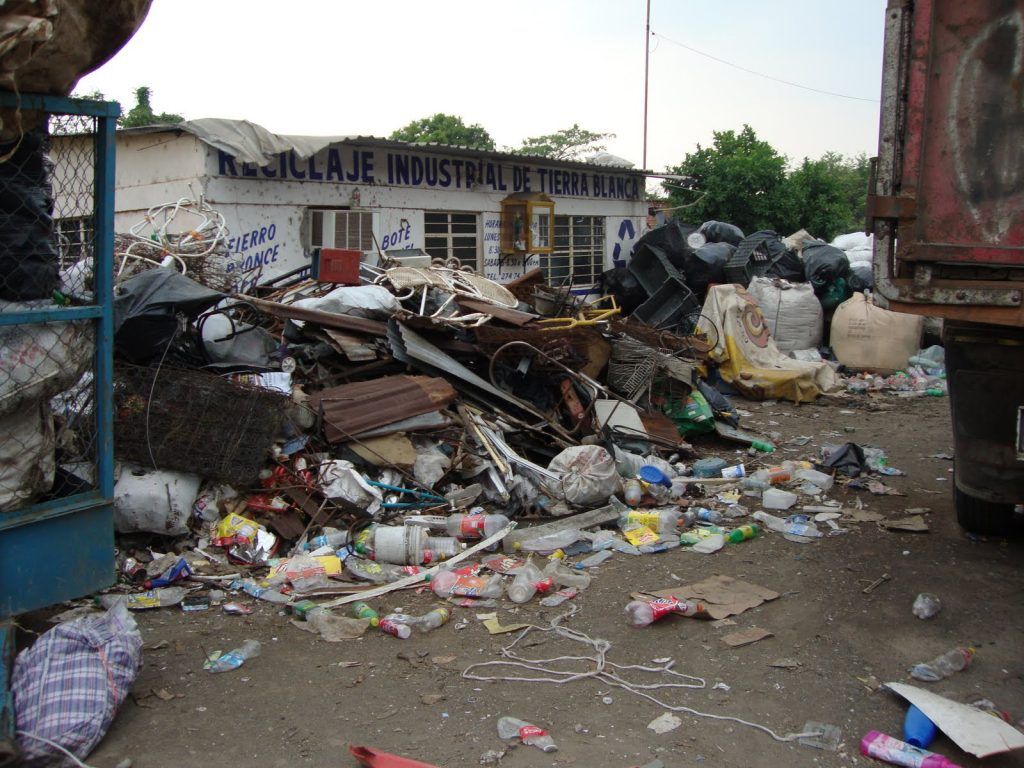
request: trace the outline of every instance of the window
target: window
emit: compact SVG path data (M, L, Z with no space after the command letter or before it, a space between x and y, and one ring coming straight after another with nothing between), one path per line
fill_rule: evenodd
M346 249L370 252L374 250L372 231L373 216L371 212L342 209L312 209L308 212L309 222L308 229L311 249L323 247Z
M445 258L456 257L465 265L477 268L478 241L477 215L472 213L450 213L426 212L424 216L425 250L431 257Z
M555 286L589 286L595 284L604 269L605 238L604 217L588 216L554 216L554 251L551 255L540 254L539 259L548 284Z
M56 235L61 267L66 268L84 258L92 259L93 253L94 221L92 216L55 219Z

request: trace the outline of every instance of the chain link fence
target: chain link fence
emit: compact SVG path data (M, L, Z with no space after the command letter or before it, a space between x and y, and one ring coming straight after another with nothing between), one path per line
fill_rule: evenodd
M97 319L54 321L42 312L95 305L93 279L96 257L95 140L98 118L78 115L55 115L27 121L18 140L0 145L0 310L17 324L0 326L0 512L96 487L97 436L96 397L93 375Z

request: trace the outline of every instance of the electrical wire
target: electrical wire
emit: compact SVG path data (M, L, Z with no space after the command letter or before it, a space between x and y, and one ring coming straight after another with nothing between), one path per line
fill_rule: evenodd
M17 734L43 743L60 751L77 766L80 768L93 768L93 766L88 765L67 749L61 745L47 738L22 730L18 730Z
M621 689L647 700L668 711L686 713L696 717L736 723L762 732L779 742L790 742L806 736L818 735L816 731L780 735L768 727L733 716L707 713L688 707L667 704L645 691L680 688L689 689L705 689L708 683L702 678L674 671L674 660L653 666L637 665L621 665L608 661L607 656L612 644L605 639L595 639L582 632L561 626L561 622L579 611L579 606L573 606L571 610L554 618L547 627L531 625L525 629L508 645L500 650L503 660L481 662L471 665L462 672L463 679L479 681L526 682L561 684L588 679L598 680L607 685ZM595 655L561 656L545 659L527 659L514 651L515 646L533 631L550 632L566 639L586 645L593 649ZM618 672L626 670L665 675L681 681L643 684L623 679ZM541 673L542 676L479 675L472 671L485 667L513 667ZM570 670L552 668L553 663L586 662L589 668Z
M797 88L817 93L851 100L879 104L879 99L866 98L812 87L759 72L720 58L660 34L652 31L651 35L709 59L752 75Z

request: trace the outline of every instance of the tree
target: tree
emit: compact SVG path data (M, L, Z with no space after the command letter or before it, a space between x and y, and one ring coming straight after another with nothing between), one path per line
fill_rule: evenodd
M462 146L480 150L492 151L495 147L494 141L488 132L479 124L466 125L461 117L439 113L432 116L413 121L392 133L390 139L400 141L437 143L452 146Z
M118 119L119 128L128 128L159 124L175 124L185 121L181 115L170 113L154 113L151 106L151 88L142 86L135 90L136 105Z
M580 128L578 123L569 128L550 134L524 139L520 148L512 150L514 153L541 156L558 160L580 160L582 155L605 151L607 146L597 143L616 136L611 133L598 133Z
M685 182L664 182L672 207L686 206L682 217L694 223L715 219L735 224L747 234L762 229L775 229L782 209L786 183L786 159L769 144L759 139L748 124L738 133L731 130L714 132L712 146L706 147L697 146L696 152L688 153L681 164L671 169L671 173L687 177Z
M838 234L862 229L868 181L868 161L864 154L851 158L844 158L841 154L830 152L815 160L806 159L790 173L786 184L785 209L780 219L787 233L803 228L819 238L830 242Z

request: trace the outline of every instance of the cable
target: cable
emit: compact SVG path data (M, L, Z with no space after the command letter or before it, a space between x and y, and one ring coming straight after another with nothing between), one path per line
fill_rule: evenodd
M861 97L816 88L780 78L750 69L715 56L655 32L651 32L652 36L659 38L704 57L747 73L783 84L820 94L833 96L858 101L878 104L881 100Z
M505 660L481 662L469 666L461 673L464 679L481 681L530 682L561 684L586 679L595 679L648 700L666 710L674 712L683 712L697 717L731 722L758 730L781 742L790 742L803 737L817 735L816 732L791 733L781 736L766 726L733 716L706 713L689 707L669 705L644 691L672 688L705 689L708 683L702 678L673 671L674 661L652 666L615 664L606 659L612 643L603 639L594 639L582 632L561 626L563 620L571 617L581 609L574 605L570 611L556 617L545 627L531 625L522 631L509 645L499 651ZM512 649L532 631L551 632L564 638L590 646L596 653L592 656L562 656L546 659L528 659L517 654ZM641 684L624 680L617 672L626 670L634 670L671 676L684 681ZM475 674L471 670L493 666L514 667L544 673L537 677L490 676ZM576 671L556 669L546 666L559 662L590 662L593 667Z
M177 336L178 332L178 317L175 318L176 325L174 331L171 335L154 372L149 393L147 400L145 416L145 428L147 448L153 469L158 469L152 449L150 437L150 410L157 381L160 371L169 350Z
M80 768L93 768L79 759L77 756L61 745L47 738L18 729L17 734L43 743L60 751L77 766Z

